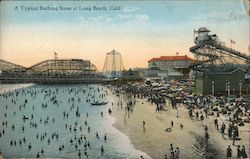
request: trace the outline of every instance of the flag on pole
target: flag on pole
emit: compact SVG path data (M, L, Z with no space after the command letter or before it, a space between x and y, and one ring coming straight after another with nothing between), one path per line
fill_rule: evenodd
M236 41L233 41L231 38L230 41L231 44L236 44Z
M58 55L54 50L54 58L57 59L57 55Z

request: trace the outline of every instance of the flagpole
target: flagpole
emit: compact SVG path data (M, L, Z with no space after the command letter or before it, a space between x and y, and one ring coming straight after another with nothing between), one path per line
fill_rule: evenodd
M248 46L248 51L250 57L250 43Z
M54 59L57 59L57 55L58 55L54 50Z
M232 50L232 44L236 44L236 41L233 41L231 38L230 41L230 46Z
M230 47L232 51L232 39L230 39Z
M179 53L180 52L176 52L176 55L174 61L174 69L176 66L176 59Z

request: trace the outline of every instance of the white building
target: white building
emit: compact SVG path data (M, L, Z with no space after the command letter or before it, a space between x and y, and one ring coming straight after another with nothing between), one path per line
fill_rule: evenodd
M149 77L158 77L164 79L179 79L184 78L184 74L177 70L180 70L185 71L185 68L188 72L189 74L190 69L187 68L196 60L194 60L192 59L186 55L184 56L162 56L158 58L153 58L148 61L148 69L146 72L146 76Z

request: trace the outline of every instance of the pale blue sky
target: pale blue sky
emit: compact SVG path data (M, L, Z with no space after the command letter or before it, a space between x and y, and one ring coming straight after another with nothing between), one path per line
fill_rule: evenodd
M164 1L127 1L123 2L121 1L117 2L113 1L98 1L94 2L88 1L84 2L84 1L38 1L9 1L11 2L5 1L1 3L3 7L1 9L3 13L5 13L2 17L3 22L7 24L44 23L67 23L78 22L81 17L87 20L101 16L106 16L112 19L115 24L121 24L128 21L121 18L117 18L121 15L125 16L130 14L135 15L146 15L150 18L150 22L155 23L167 24L171 23L171 25L177 24L184 24L197 17L208 16L212 14L218 14L217 20L224 20L233 21L235 16L242 16L244 9L243 2L239 0L222 0L218 1L214 0L203 0L199 1L197 0L193 1L189 0L183 1L173 1L168 0ZM108 6L121 6L121 11L59 11L16 11L14 7L18 6L20 10L20 6L33 7L40 6L61 7L59 6L69 7L73 7L84 6L88 7L99 6L101 7L104 6L108 8ZM210 18L214 18L211 15ZM233 15L230 17L228 16Z
M173 55L178 52L192 56L188 49L193 45L193 30L203 26L207 27L211 32L216 34L229 45L230 38L236 41L234 48L243 52L247 52L249 41L249 16L247 16L243 1L239 0L208 0L194 1L189 0L185 1L97 1L93 2L89 1L75 1L71 2L67 1L42 1L38 2L26 1L7 1L1 2L1 34L3 38L1 39L0 58L24 65L28 65L45 59L52 58L51 54L56 50L61 58L78 58L89 59L101 69L105 58L105 54L113 49L117 49L123 56L125 67L143 67L147 66L147 62L150 58L165 55ZM20 6L31 7L43 6L58 7L62 6L67 7L86 7L103 6L107 7L108 11L40 11L22 11ZM109 6L120 6L120 11L113 11L109 10ZM17 5L18 10L14 10Z

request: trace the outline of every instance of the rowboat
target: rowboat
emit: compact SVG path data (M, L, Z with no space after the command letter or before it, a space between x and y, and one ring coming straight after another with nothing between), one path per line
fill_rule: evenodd
M98 101L90 104L93 106L96 106L105 105L109 102L98 102Z

